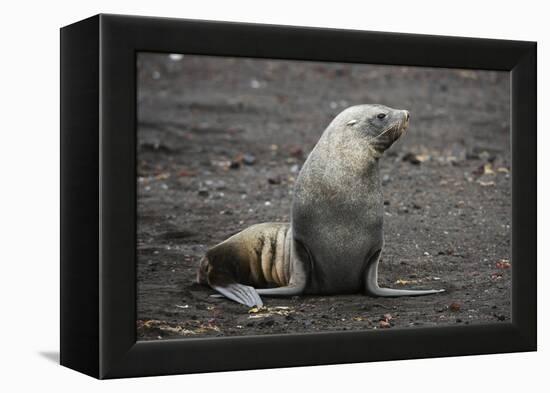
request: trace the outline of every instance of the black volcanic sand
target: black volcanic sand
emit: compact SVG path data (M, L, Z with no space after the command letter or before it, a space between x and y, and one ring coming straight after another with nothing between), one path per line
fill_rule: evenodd
M138 61L138 230L137 239L138 339L146 340L189 337L222 336L480 324L510 322L511 299L510 232L511 191L509 131L509 74L500 72L239 59L153 54L140 54ZM397 288L445 288L445 293L426 297L372 298L360 294L341 296L304 296L289 298L263 298L267 309L257 312L225 299L210 298L212 290L194 283L198 262L208 248L254 223L289 220L293 186L298 170L330 120L345 107L362 103L379 103L411 111L411 125L407 134L386 153L380 163L385 201L385 245L380 266L380 284Z

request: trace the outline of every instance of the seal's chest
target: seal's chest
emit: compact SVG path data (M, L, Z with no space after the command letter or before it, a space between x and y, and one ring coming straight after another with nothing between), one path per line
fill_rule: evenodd
M309 288L308 292L314 294L333 294L356 293L362 292L362 286L364 281L365 259L367 254L367 250L359 253L353 252L353 247L347 248L330 254L318 255L312 264L310 272Z
M349 269L343 266L335 270L329 267L328 269L318 268L312 271L311 279L309 283L307 293L312 294L327 295L331 295L353 293L358 293L362 292L362 286L363 280L361 272L361 269Z

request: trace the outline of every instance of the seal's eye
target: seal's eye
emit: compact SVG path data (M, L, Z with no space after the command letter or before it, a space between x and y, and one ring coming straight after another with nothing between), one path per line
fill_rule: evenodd
M377 116L378 119L384 119L386 116L386 114L384 113L379 113Z

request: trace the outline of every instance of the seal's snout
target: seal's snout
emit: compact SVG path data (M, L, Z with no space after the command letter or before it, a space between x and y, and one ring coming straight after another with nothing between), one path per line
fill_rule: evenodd
M403 110L402 112L403 116L401 123L400 135L402 135L407 129L409 125L410 114L409 113L407 110Z

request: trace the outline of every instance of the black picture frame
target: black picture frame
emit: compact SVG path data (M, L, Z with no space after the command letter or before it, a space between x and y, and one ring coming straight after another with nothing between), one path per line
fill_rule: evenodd
M536 349L536 42L529 42L277 26L111 15L98 15L61 29L61 364L97 378L108 378L267 368L528 351ZM136 340L136 56L139 51L266 58L510 71L511 81L512 207L512 322L498 324L393 330L208 338L144 342Z

